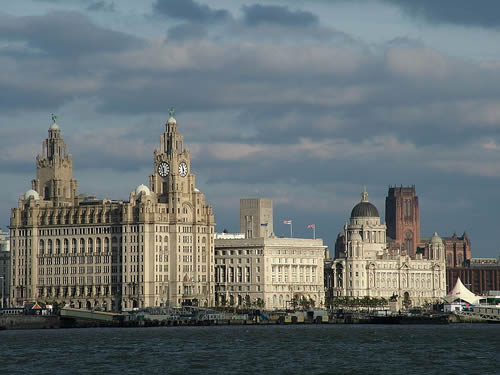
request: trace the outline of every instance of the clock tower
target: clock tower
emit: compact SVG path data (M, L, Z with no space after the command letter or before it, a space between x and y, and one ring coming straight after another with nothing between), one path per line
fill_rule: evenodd
M173 196L177 193L188 193L193 190L195 185L194 176L190 172L190 154L184 147L184 136L177 131L177 122L173 115L173 110L170 110L171 115L167 122L165 132L161 135L160 146L154 153L154 174L150 176L150 184L152 192L156 193L159 203L171 203Z
M149 178L153 211L157 212L154 220L147 225L151 244L150 249L155 251L150 256L151 273L149 279L155 286L151 291L161 291L164 285L168 286L166 303L171 306L188 305L212 306L214 302L214 230L215 222L212 207L206 204L205 196L195 186L195 175L191 172L190 153L185 148L183 135L179 133L173 109L169 109L170 117L160 138L160 147L154 151L154 172ZM154 305L161 305L161 293L156 293Z

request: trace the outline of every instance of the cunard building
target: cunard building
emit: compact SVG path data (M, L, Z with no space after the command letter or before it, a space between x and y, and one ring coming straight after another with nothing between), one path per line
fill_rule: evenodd
M11 246L11 301L14 306L21 306L25 301L56 302L83 308L99 307L106 310L151 306L175 306L186 304L209 306L214 305L214 217L212 207L206 204L205 197L195 186L195 176L191 171L190 154L185 148L183 136L179 132L172 112L158 149L154 151L154 172L149 178L149 187L141 185L131 193L129 201L106 200L78 195L78 184L72 174L72 159L61 136L61 130L55 122L50 126L47 139L43 142L42 153L36 158L37 176L32 182L32 188L19 198L18 208L12 209L10 230Z

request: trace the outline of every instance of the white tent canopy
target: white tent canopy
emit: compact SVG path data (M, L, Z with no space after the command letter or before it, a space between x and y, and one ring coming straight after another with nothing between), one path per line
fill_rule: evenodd
M447 296L444 297L445 301L450 303L459 300L466 302L470 304L477 304L480 298L477 296L464 286L459 277L454 287Z

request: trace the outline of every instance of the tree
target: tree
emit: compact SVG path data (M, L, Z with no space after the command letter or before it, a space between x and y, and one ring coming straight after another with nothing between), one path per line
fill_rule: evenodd
M265 307L265 303L263 299L259 298L258 297L256 301L256 305L258 308L262 308L261 309Z
M252 304L251 299L249 295L246 295L244 300L244 304L246 308L251 308Z
M309 306L312 308L316 307L315 306L315 302L316 304L315 300L310 297L309 300Z
M299 306L300 302L300 297L297 293L291 300L290 302L291 306L294 310Z

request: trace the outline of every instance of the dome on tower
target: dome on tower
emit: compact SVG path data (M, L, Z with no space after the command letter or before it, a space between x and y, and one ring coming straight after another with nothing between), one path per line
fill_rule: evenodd
M143 184L142 184L137 187L135 192L137 196L141 196L142 194L149 195L151 194L149 188Z
M49 130L60 130L59 126L54 122L50 127Z
M439 233L435 232L434 233L431 239L431 243L437 243L442 244L442 242L443 242L441 238L438 234Z
M176 119L172 116L168 119L167 124L170 125L176 125Z
M377 209L372 203L368 202L360 202L352 209L351 213L351 217L380 217L380 216Z
M368 194L365 189L362 194L362 198L361 202L354 206L354 207L351 212L351 218L358 217L377 217L379 218L380 216L377 209L372 203L368 202Z
M351 234L351 241L355 241L362 242L362 238L358 231L356 231Z
M31 189L24 194L24 199L26 200L30 200L31 198L35 200L39 200L40 199L39 195L35 190Z

